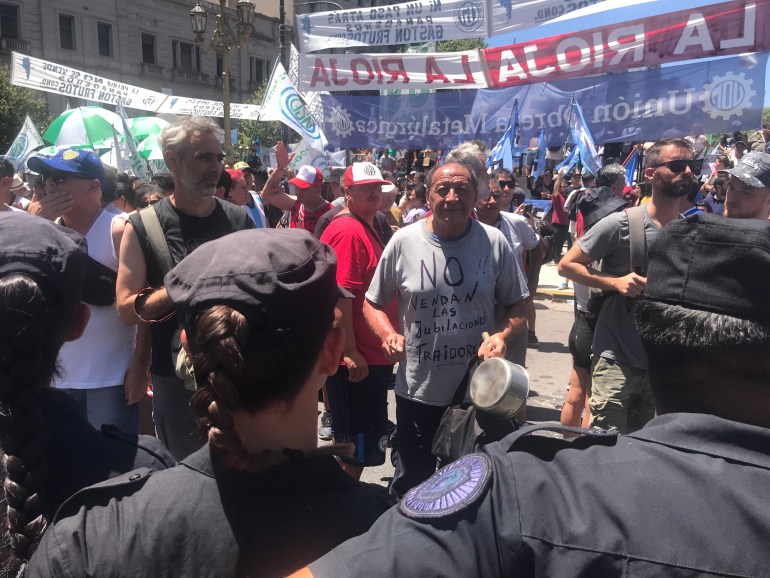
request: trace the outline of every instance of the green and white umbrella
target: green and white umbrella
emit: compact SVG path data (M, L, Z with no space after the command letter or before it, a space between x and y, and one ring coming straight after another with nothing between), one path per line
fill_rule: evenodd
M128 126L135 138L140 141L152 135L158 135L162 130L171 123L159 117L146 117L136 117L128 120Z
M146 159L150 161L157 160L164 161L163 153L158 144L157 139L157 135L152 135L143 140L137 147L137 151Z
M44 140L56 146L65 145L89 145L113 137L113 128L118 134L123 135L122 118L118 115L101 107L91 106L71 109L64 112L51 123L43 136Z

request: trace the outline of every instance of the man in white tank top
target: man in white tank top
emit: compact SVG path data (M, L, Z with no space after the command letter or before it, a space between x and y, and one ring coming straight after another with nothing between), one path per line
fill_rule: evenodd
M83 414L95 428L111 424L128 433L138 433L138 402L146 392L149 381L149 353L141 351L135 356L136 327L124 325L119 319L114 303L100 306L90 305L91 317L82 338L62 347L59 357L60 375L54 379L53 386L68 392L76 399ZM112 271L117 271L119 248L125 226L125 215L116 215L101 209L102 187L105 181L105 173L101 161L90 151L79 149L65 149L50 158L35 157L28 162L29 168L44 175L46 196L41 200L41 216L52 219L86 237L90 257Z

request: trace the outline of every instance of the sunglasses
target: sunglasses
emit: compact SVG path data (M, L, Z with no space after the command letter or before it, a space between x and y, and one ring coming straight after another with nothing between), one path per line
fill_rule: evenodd
M656 168L666 166L671 171L675 173L681 173L685 171L688 166L692 172L696 174L700 174L703 163L703 159L697 159L695 160L674 160L653 165L652 168Z
M56 184L61 184L65 182L70 178L75 178L85 180L93 180L89 176L79 173L59 172L61 173L53 173L46 176L46 180L49 180Z
M512 180L500 180L499 179L498 184L501 189L506 188L504 187L512 188L515 186L515 182Z

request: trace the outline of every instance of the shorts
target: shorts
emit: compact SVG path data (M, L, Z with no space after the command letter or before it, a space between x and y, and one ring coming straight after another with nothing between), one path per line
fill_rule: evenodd
M394 368L389 365L370 365L368 377L359 383L348 382L348 369L341 365L336 374L328 378L326 384L327 394L332 415L334 436L335 442L352 442L355 446L354 459L340 458L347 463L365 467L381 465L385 463L385 453L389 433L388 428L387 400L388 384Z
M570 331L568 343L569 350L573 357L573 367L591 370L591 355L594 330L596 323L596 317L588 317L586 313L577 309L574 323Z

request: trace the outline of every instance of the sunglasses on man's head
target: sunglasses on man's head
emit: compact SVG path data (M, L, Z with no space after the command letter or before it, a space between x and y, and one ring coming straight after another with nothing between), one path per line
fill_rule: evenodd
M654 168L665 166L671 171L675 173L681 173L685 171L688 166L692 172L696 174L700 174L703 163L703 159L697 159L695 160L675 160L659 163L651 167Z
M515 186L515 182L512 180L500 180L499 179L498 184L501 189L506 188L504 187L512 188Z

